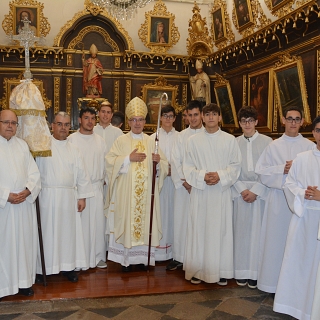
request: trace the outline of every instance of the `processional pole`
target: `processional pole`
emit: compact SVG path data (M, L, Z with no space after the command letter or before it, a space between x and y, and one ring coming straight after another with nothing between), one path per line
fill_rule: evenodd
M148 269L149 271L150 263L151 250L152 230L153 219L154 205L154 194L155 190L156 174L157 168L156 170L157 162L153 160L152 186L151 197L150 216L149 235L148 256ZM162 100L164 96L166 98L166 102L168 101L168 97L167 93L163 92L160 98L160 102L158 116L157 127L155 139L155 149L154 154L158 154L159 146L159 139L160 125L160 121L162 105Z
M28 25L32 22L26 18L22 20L24 25L20 31L18 35L10 35L9 38L11 41L15 40L19 41L21 46L25 47L25 64L24 81L32 81L32 74L30 70L30 61L29 48L33 46L36 42L41 45L44 41L44 37L36 37L33 30ZM47 286L46 274L43 243L41 224L40 211L39 203L39 199L37 196L36 203L36 208L37 222L38 232L40 251L43 279L43 286Z

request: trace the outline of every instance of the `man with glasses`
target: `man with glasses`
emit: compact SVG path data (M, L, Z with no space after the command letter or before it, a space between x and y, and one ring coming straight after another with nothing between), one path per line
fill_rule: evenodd
M233 205L234 261L235 277L236 281L239 286L244 286L248 284L248 287L254 289L257 285L258 262L259 254L259 242L265 201L268 194L268 188L261 183L258 175L254 172L255 166L259 158L263 151L272 140L270 137L260 134L255 130L258 123L258 113L256 109L250 106L240 108L238 115L238 120L244 134L236 138L240 149L242 158L240 175L236 183L232 186L233 198Z
M126 114L130 128L130 132L119 137L114 143L110 151L106 156L107 166L107 172L109 183L109 190L107 200L107 213L110 237L108 256L108 260L116 262L122 265L122 269L125 273L131 270L131 265L147 265L148 257L149 231L150 214L153 168L153 162L157 163L157 174L155 186L153 215L152 236L151 244L152 248L151 255L150 264L154 266L155 262L154 247L158 246L162 235L160 211L159 194L168 171L168 163L160 149L158 154L154 154L155 148L155 141L143 132L144 125L148 110L146 105L140 98L136 97L129 102L126 109Z
M100 136L93 132L96 121L96 111L88 106L80 110L79 118L80 130L70 135L68 139L72 143L78 148L84 160L84 163L90 178L93 189L94 196L86 200L86 206L81 214L81 218L84 240L88 268L106 268L106 219L104 213L103 186L106 180L105 165L106 145L104 140Z
M37 247L38 240L35 201L40 191L41 186L40 179L40 174L35 162L31 155L27 143L21 139L15 137L18 124L17 116L10 110L2 110L0 114L0 179L1 183L0 188L0 233L1 237L0 254L0 298L18 293L31 297L34 293L32 287L35 280Z
M164 106L161 110L161 127L159 131L159 144L160 148L164 153L169 163L169 172L164 181L163 187L160 193L160 207L162 223L162 230L163 236L160 241L160 245L155 249L155 257L156 261L165 261L172 258L173 233L174 215L174 185L171 176L171 156L173 145L178 134L173 125L176 118L175 109L171 106ZM151 135L151 139L155 139L156 134L155 133Z
M195 100L191 100L187 106L186 109L189 121L189 127L181 131L175 140L175 143L172 150L171 161L172 179L175 187L174 202L174 232L173 255L173 260L167 265L166 269L170 271L182 268L184 260L187 225L187 215L189 208L191 186L186 181L182 167L185 150L188 138L193 135L204 131L201 114L202 108L202 102Z
M39 200L40 208L46 271L46 275L58 274L61 270L70 282L78 282L78 276L73 270L76 268L88 268L87 264L82 233L81 218L81 213L84 209L86 205L86 198L93 197L92 186L81 155L78 149L72 144L67 139L70 127L70 116L66 113L61 111L55 115L52 125L53 134L51 138L51 143L52 157L40 157L36 159L41 175L41 179L42 189L39 196ZM43 281L40 254L38 250L37 273L37 282Z
M288 314L297 319L320 319L320 313L317 314L316 309L320 310L320 306L318 296L320 292L319 282L316 282L318 269L320 260L320 235L319 231L320 215L320 119L318 115L313 121L312 125L313 131L312 131L316 144L313 149L299 154L295 159L289 172L284 185L284 191L287 201L292 212L292 216L288 232L284 257L274 302L274 310L283 313ZM314 307L314 313L312 317L312 303Z
M281 265L283 258L288 229L292 214L289 208L282 188L291 167L293 159L295 159L298 153L314 148L314 143L299 134L299 130L304 121L302 110L297 107L291 106L285 110L282 122L285 127L285 132L280 138L275 140L267 146L258 160L255 171L260 177L262 183L270 188L268 197L265 205L260 242L259 266L258 273L258 289L271 293L275 293L277 286Z

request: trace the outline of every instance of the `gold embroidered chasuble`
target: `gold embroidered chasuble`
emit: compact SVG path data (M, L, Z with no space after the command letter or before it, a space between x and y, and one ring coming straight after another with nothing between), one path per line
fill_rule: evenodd
M155 142L151 137L143 133L143 139L133 139L130 132L128 134L121 136L116 140L106 158L107 173L109 182L109 186L106 205L108 211L110 202L112 198L112 214L114 214L114 224L113 229L115 241L123 245L127 248L140 245L148 245L149 239L149 230L153 165L152 160L152 153L154 152ZM158 246L162 235L159 196L164 180L168 172L168 162L160 149L159 153L161 158L155 187L152 235L151 246ZM147 157L143 162L130 162L129 168L127 173L119 173L126 157L135 149L139 152L146 153Z

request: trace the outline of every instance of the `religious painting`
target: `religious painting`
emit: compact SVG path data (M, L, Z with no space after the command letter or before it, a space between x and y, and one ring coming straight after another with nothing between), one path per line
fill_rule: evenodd
M9 78L4 78L4 85L3 83L4 91L4 95L2 99L0 101L0 105L2 109L9 109L10 105L9 103L11 94L15 87L21 83L21 79L16 78L12 78L8 79ZM47 99L45 91L42 80L35 79L34 78L32 82L36 85L40 92L43 99L44 104L46 110L50 108L52 105L52 101Z
M277 10L283 6L290 1L292 0L270 0L271 2L271 8L272 12L276 11Z
M142 99L146 104L148 109L148 113L146 119L145 130L156 131L158 119L160 104L162 108L166 105L171 105L175 110L178 114L183 108L177 104L176 100L178 92L178 86L174 86L167 84L167 80L162 77L156 79L154 84L150 83L143 86L141 92L142 90ZM168 96L168 102L166 99L163 93L166 93Z
M34 6L22 6L14 5L14 11L13 15L14 19L14 26L13 30L15 35L19 34L24 24L21 20L28 19L29 22L30 20L29 28L33 31L35 36L39 36L39 20L40 22L39 15L39 11L38 7Z
M170 41L171 37L170 35L171 25L171 18L155 16L150 16L149 19L149 26L148 30L149 30L148 35L149 43L153 44L162 45L167 46L165 45L170 45Z
M216 83L214 87L215 94L217 103L221 109L222 125L223 128L227 128L232 129L237 128L239 127L236 114L234 102L230 85L228 81L225 81L225 83Z
M253 24L253 18L250 0L233 0L234 2L237 22L238 26L240 32Z
M225 22L224 11L220 8L212 12L212 21L213 19L212 28L212 32L215 43L218 43L222 41L226 40L226 29Z
M258 113L258 123L259 131L266 131L270 132L272 129L273 98L273 76L270 70L265 70L250 74L249 73L248 89L249 87L248 100L248 105L255 107Z
M310 124L311 122L310 111L307 100L307 93L302 62L300 57L291 57L287 55L283 55L278 63L276 63L276 67L274 70L274 77L277 100L279 107L279 114L281 118L284 113L286 108L290 106L297 106L303 111L305 119L305 124Z

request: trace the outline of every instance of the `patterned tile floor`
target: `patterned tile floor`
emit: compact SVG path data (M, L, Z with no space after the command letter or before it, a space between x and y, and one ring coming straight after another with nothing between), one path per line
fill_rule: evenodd
M159 319L164 320L170 320L181 319L185 320L194 319L198 320L207 319L239 320L248 319L278 320L279 319L295 319L289 316L273 312L272 309L273 299L271 295L262 292L257 289L253 290L246 287L236 287L232 288L218 289L180 293L126 297L90 299L66 299L43 301L26 301L20 302L4 301L0 302L0 320L23 319L46 319L50 320L65 319L74 319L97 320L103 319L126 320L136 320L140 319L155 320Z

